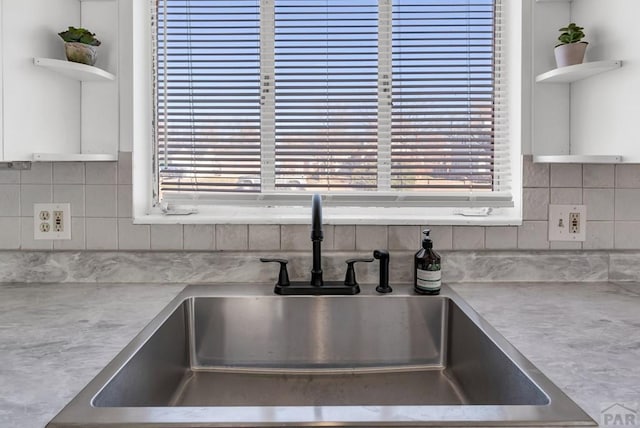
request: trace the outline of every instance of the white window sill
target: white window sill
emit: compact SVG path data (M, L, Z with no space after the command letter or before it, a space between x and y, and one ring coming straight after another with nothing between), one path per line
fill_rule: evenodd
M494 208L489 215L472 215L475 211L463 215L465 208L417 208L413 207L405 208L363 208L341 207L323 207L323 223L331 225L468 225L488 226L501 225L517 226L522 224L522 218L518 209L514 208ZM139 224L311 224L311 212L310 207L263 207L199 206L196 213L188 215L167 215L158 210L149 214L135 216L134 223Z

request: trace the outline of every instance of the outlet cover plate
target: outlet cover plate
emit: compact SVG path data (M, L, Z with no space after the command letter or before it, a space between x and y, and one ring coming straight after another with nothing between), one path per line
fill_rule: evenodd
M561 205L551 204L549 207L549 228L548 237L549 241L575 241L577 242L586 240L586 205ZM577 233L571 233L570 228L570 218L572 213L577 215L578 222L577 226L578 230Z
M70 203L58 203L46 204L36 203L34 206L34 240L71 240L71 226ZM61 212L62 216L58 221L58 227L56 227L56 217L53 212Z

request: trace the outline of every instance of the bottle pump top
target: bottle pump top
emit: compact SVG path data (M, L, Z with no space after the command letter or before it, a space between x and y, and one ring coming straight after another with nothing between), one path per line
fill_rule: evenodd
M430 229L425 229L423 232L424 236L425 235L422 241L422 248L426 249L430 249L433 248L433 243L429 235L430 233Z

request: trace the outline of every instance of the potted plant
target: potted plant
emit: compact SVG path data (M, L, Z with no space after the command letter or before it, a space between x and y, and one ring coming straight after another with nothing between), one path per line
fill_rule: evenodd
M557 66L562 67L571 65L580 64L583 62L585 53L588 43L581 40L586 36L583 31L583 27L577 26L575 23L571 23L567 26L559 29L561 33L558 39L559 43L554 50Z
M81 63L93 66L95 64L97 56L96 47L102 43L95 37L95 34L84 28L77 28L71 26L66 30L57 34L65 41L65 50L66 56L69 61Z

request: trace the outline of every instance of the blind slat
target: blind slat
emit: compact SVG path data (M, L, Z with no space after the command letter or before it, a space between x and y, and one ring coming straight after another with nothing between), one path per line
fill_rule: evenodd
M509 143L506 138L501 50L496 47L502 34L499 0L473 0L450 2L439 0L392 0L388 10L377 0L339 1L274 0L271 8L260 0L158 0L156 22L156 133L160 192L260 192L266 184L268 190L375 190L409 192L464 190L502 194L509 191Z
M458 9L453 6L444 12L433 2L408 2L399 0L394 3L392 54L392 132L390 158L391 168L391 187L397 189L418 189L420 183L428 182L436 176L460 187L493 189L494 176L494 95L493 74L495 50L493 40L496 18L492 2L483 7L472 7L473 2ZM460 50L446 45L435 51L432 44L451 39L452 34L456 34L454 43ZM455 72L463 83L439 79ZM486 70L490 77L478 75L478 70ZM443 18L439 15L447 12L453 15ZM454 106L442 104L452 100ZM441 149L434 152L434 145Z

